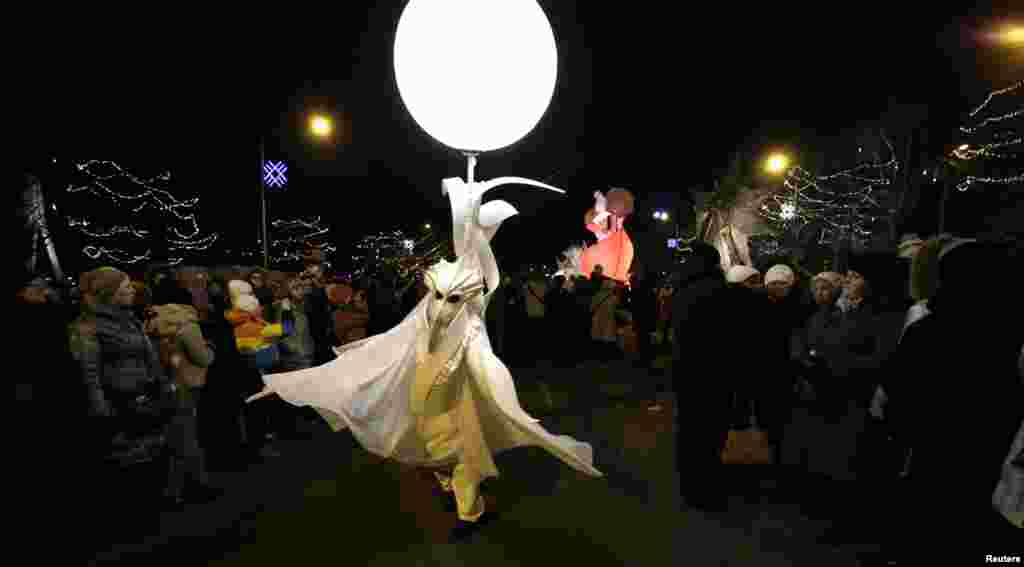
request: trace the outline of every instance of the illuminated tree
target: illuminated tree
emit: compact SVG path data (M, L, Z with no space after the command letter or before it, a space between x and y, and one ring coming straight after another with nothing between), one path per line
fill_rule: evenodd
M422 269L444 258L451 258L454 254L451 238L439 235L448 233L435 230L426 229L419 234L410 234L401 230L396 230L368 235L362 238L355 246L356 253L352 257L353 273L357 276L371 276L386 270L393 273L402 281L409 281L418 269Z
M953 210L947 203L954 186L958 193L973 192L984 196L985 208L994 213L977 220L963 219L982 230L1021 234L1020 216L1024 208L1024 139L1024 80L990 93L983 102L968 114L967 124L959 128L960 138L935 175L943 178L944 187L939 212L940 231L946 231L948 213Z
M853 167L826 174L817 174L797 165L786 173L783 190L770 195L760 206L760 213L769 223L769 232L796 245L833 244L844 240L857 247L866 247L882 220L891 213L886 201L889 196L886 192L895 182L899 166L892 145L884 133L879 133L874 147L864 147L872 143L870 139L857 140L860 163Z
M953 152L958 168L963 174L956 188L963 192L972 187L1011 188L1019 189L1024 183L1024 80L1008 87L991 92L981 104L969 113L969 124L960 127L961 142Z
M201 233L197 219L199 197L181 200L166 189L171 183L171 174L167 172L150 178L144 178L130 173L113 161L91 160L74 165L73 179L60 206L67 212L67 225L80 236L82 253L90 263L107 263L122 266L159 261L174 265L210 248L218 239L218 235Z
M271 223L270 240L270 246L271 262L278 266L288 266L297 267L302 264L304 252L311 242L324 242L319 248L324 258L336 251L336 246L323 241L330 232L330 228L322 224L319 216L309 220L296 219L292 220L276 220Z

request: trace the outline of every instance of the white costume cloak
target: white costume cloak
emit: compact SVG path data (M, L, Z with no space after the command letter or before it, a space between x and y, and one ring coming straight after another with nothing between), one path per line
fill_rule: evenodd
M426 342L430 329L428 314L429 293L399 325L384 333L339 347L337 359L320 366L298 371L264 376L265 383L283 399L295 405L315 407L337 432L347 427L364 448L379 456L414 465L445 467L460 462L481 479L498 475L491 454L516 447L535 446L543 448L573 468L591 476L604 476L593 465L593 447L570 437L551 434L521 408L509 370L492 351L483 318L485 307L500 278L489 241L503 220L517 211L503 200L480 205L483 191L509 180L535 185L539 183L504 177L487 183L465 183L458 179L445 179L444 188L452 202L455 246L460 270L477 270L490 292L466 302L466 307L454 319L437 352L426 353ZM460 439L459 453L442 461L431 458L417 427L430 393L440 382L448 381L453 398L447 409L452 411Z

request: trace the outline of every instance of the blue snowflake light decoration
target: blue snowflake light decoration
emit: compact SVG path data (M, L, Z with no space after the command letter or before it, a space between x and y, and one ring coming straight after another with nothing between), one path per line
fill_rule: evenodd
M274 161L266 161L263 166L264 174L264 182L266 187L274 189L283 189L287 182L287 167L284 162Z

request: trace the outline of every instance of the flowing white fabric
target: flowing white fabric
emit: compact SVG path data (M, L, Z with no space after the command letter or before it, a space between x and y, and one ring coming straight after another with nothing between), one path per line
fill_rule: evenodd
M455 265L445 263L431 276L456 275L447 279L458 290L444 289L445 296L461 306L438 344L428 342L437 333L437 311L431 320L431 305L443 311L442 301L428 294L406 318L392 330L337 348L338 358L319 367L263 376L267 386L290 404L314 407L336 431L348 428L363 447L377 455L413 465L444 467L459 463L472 483L499 474L491 456L500 451L523 446L542 447L574 469L592 476L604 476L593 465L592 446L569 437L550 434L521 408L509 370L492 351L483 318L487 303L499 283L500 275L489 242L502 222L517 211L503 200L480 204L483 193L499 184L513 182L559 190L540 183L519 178L500 178L482 183L468 183L456 178L444 180L443 189L451 201L453 217L453 240L459 260ZM423 425L444 416L458 436L457 454L429 453ZM487 293L479 296L469 291L486 282ZM472 299L458 300L452 294L464 290Z
M285 401L298 406L310 406L318 410L336 432L348 428L364 448L379 456L414 465L443 466L454 464L454 460L435 461L426 450L425 441L419 438L411 405L416 376L416 340L425 331L424 300L399 325L387 332L339 347L338 358L321 366L297 371L264 376L264 381ZM483 477L498 475L490 460L490 454L521 446L540 446L574 469L592 476L604 476L593 465L593 447L570 437L551 434L521 408L510 372L491 350L485 328L474 315L470 324L479 326L449 379L462 382L464 389L458 408L463 439L462 460L478 465Z

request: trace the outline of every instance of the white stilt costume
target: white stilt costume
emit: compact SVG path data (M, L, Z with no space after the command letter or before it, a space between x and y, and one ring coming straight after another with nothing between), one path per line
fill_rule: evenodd
M569 437L550 434L520 407L510 372L491 350L483 312L501 277L489 242L503 221L518 212L508 202L497 200L481 205L484 192L503 183L518 183L559 190L537 182L519 178L501 178L475 183L452 177L442 182L452 207L456 262L435 263L425 274L430 291L401 323L387 332L336 348L339 358L321 366L300 371L263 376L268 389L249 400L274 392L293 405L315 407L337 432L348 427L362 446L372 453L404 463L436 468L442 487L455 493L459 519L475 522L485 510L478 488L481 480L499 475L491 454L521 446L540 446L578 471L597 477L604 476L593 465L592 446Z

